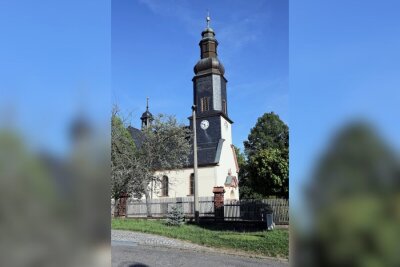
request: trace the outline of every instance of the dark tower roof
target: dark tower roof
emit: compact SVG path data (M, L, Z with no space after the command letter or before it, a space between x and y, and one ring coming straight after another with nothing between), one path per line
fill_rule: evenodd
M142 122L143 121L147 119L151 119L151 120L153 119L153 115L150 113L149 108L149 107L148 103L149 97L147 97L146 110L142 115L141 118Z
M149 98L147 97L146 111L142 114L141 118L140 118L142 122L142 129L143 129L149 126L149 125L153 120L154 119L152 114L150 113L149 108L148 102Z
M151 120L153 119L153 115L150 113L148 109L147 109L142 115L140 119L143 121L148 120L146 119L151 119Z
M214 73L224 75L225 71L224 67L217 57L217 50L218 42L215 38L215 32L209 26L210 19L208 15L207 20L207 26L202 32L202 38L199 43L201 51L201 58L194 67L194 71L196 75L200 75L208 73Z

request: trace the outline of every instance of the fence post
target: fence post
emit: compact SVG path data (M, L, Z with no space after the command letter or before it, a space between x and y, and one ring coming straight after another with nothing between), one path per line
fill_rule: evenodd
M225 192L224 187L220 186L213 188L214 198L214 214L215 220L224 220L224 194Z
M129 198L127 195L125 202L125 215L124 213L126 219L127 217L128 219L128 206Z

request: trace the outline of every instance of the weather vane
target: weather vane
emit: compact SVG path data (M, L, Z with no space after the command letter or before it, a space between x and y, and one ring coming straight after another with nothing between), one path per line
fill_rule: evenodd
M210 21L211 19L209 14L209 10L207 10L207 15L206 19L207 23L207 28L209 28Z
M149 97L146 97L146 103L147 101L146 106L146 110L148 110L148 107Z

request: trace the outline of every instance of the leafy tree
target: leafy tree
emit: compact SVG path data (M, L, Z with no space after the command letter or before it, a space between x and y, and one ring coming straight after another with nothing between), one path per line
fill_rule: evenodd
M119 199L126 194L131 194L135 189L133 177L135 169L135 165L132 159L136 152L134 141L126 128L121 118L119 116L116 106L113 110L111 120L111 191L111 197L115 200L116 206L116 210L118 210Z
M252 128L247 141L244 142L245 152L248 157L252 156L262 149L276 148L282 151L289 148L289 133L288 126L280 119L278 115L273 112L269 112L271 113L266 113L262 116L258 118L256 125Z
M247 161L244 167L244 172L241 177L241 188L240 192L241 198L262 198L272 196L284 197L288 198L289 174L289 133L288 126L281 120L277 114L272 113L266 113L258 119L256 124L251 130L247 141L244 142L245 150L247 157Z
M244 182L247 176L246 170L247 166L246 156L245 156L243 152L240 151L240 148L234 146L235 151L238 164L239 170L239 175L240 183Z
M397 155L379 136L370 125L357 121L346 126L338 133L320 160L312 178L306 197L311 217L311 235L302 240L307 246L300 244L301 254L310 255L309 262L298 263L302 266L400 266L400 257L398 252L400 231L399 224L400 212L398 208L400 183L399 181L400 171Z
M265 196L275 196L288 198L289 163L284 150L283 152L276 148L269 148L267 149L262 149L249 158L248 167L248 171L251 176L250 184L255 193Z
M156 175L157 170L160 173L169 170L183 168L188 162L188 158L190 151L190 130L177 122L176 118L172 116L157 115L149 128L143 130L143 142L132 159L135 171L134 176L135 184L141 185L139 191L145 195L147 207L147 216L151 218L150 196L151 190L150 185L153 183L159 183L163 174Z
M235 146L234 148L235 150L239 168L239 174L240 194L240 198L243 199L263 199L263 196L260 194L255 192L251 187L248 174L248 165L246 157L244 153L240 151L240 149Z

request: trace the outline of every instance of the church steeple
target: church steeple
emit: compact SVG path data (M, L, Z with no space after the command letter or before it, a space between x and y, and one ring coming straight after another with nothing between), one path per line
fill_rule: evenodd
M204 74L208 72L212 72L218 74L224 75L225 70L221 62L217 58L218 54L217 52L218 42L215 37L215 31L210 27L210 23L211 19L208 14L206 19L207 23L207 27L202 31L202 38L199 43L200 49L200 56L201 58L194 68L195 75L199 75Z
M211 19L209 15L206 18L207 25L201 34L201 39L199 43L200 49L200 58L194 67L193 88L194 97L193 102L196 107L196 129L198 161L199 165L206 165L219 164L222 150L232 143L231 132L231 124L233 123L228 116L226 80L224 76L225 70L222 64L218 58L217 48L218 42L215 37L215 32L210 26ZM189 117L191 130L193 128L193 118Z
M220 114L228 118L226 86L227 81L224 76L225 70L223 65L218 58L217 48L219 43L215 37L215 32L210 26L211 19L209 15L206 17L207 27L201 32L202 38L199 43L200 49L200 59L194 67L194 71L195 75L193 79L194 85L194 103L197 107L197 112L198 116L206 116Z
M206 19L207 23L207 25L206 29L202 32L202 38L199 44L201 49L201 58L213 57L217 57L217 50L218 42L215 38L215 34L212 28L210 28L210 23L211 19L208 14Z
M146 100L146 110L142 115L140 119L141 119L142 123L142 130L148 128L153 120L153 115L150 113L149 108L149 97L147 97Z

